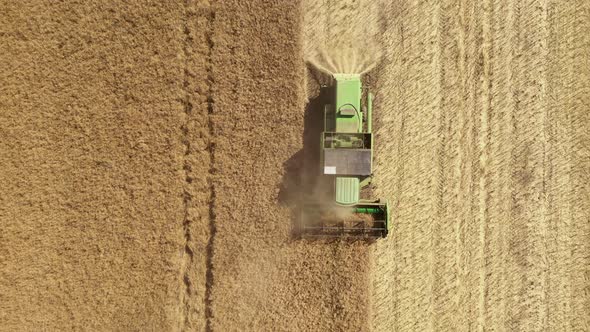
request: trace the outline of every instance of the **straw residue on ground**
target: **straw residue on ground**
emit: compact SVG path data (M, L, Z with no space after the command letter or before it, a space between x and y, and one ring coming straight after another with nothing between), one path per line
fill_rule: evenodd
M301 25L301 6L296 2L258 0L249 2L227 1L217 3L213 39L213 114L215 141L215 236L213 242L211 307L211 328L220 331L245 330L306 330L335 331L367 329L368 272L366 246L362 243L352 244L297 240L292 235L296 215L287 196L296 201L306 157L316 144L303 146L306 119L313 115L305 113L302 68L304 64L300 37Z
M185 10L183 2L77 3L1 1L0 21L0 331L125 330L171 330L180 327L182 315L178 297L186 291L179 274L185 240L183 230L185 205L182 194L185 181L183 161L186 148L182 141L185 118L185 59L183 55ZM206 74L197 67L191 69L194 76L202 77ZM192 146L201 144L195 139Z

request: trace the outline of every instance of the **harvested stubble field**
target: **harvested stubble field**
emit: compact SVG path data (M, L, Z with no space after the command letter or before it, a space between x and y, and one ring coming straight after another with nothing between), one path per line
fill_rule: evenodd
M0 331L52 330L373 331L477 330L590 331L590 4L586 1L369 1L365 0L239 1L178 0L114 2L0 1ZM360 58L357 68L375 66L365 78L375 93L375 162L373 195L390 199L394 233L378 243L301 241L291 237L297 193L307 184L316 146L314 134L318 85L325 77L303 60L318 64L318 49L337 58L339 45Z

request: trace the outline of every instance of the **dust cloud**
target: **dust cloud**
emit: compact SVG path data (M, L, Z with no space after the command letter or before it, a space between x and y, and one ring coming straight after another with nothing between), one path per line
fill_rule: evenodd
M329 75L337 73L349 73L364 74L373 69L378 63L382 54L379 41L379 1L363 1L347 0L335 2L317 2L306 0L305 8L311 9L304 13L304 53L305 61L322 72Z
M331 47L320 47L316 53L312 56L307 57L307 62L326 74L331 75L337 73L364 74L370 71L377 65L379 57L379 52L370 52L370 55L365 54L357 47L353 45L346 45L346 43L340 43ZM369 49L369 47L365 47L364 50Z

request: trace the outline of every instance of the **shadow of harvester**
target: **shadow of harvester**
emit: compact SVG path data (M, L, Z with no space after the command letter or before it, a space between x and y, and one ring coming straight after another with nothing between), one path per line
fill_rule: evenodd
M284 173L278 196L279 204L291 207L292 230L291 235L295 238L300 237L302 225L301 222L301 210L305 198L314 197L327 197L325 192L329 187L322 186L322 181L319 163L320 161L320 141L321 135L324 129L324 108L331 100L333 89L322 86L320 88L319 95L309 100L305 110L304 120L303 141L303 148L298 151L283 163Z

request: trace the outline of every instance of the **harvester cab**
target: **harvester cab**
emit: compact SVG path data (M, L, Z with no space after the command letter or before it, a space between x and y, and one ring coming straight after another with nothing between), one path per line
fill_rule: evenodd
M372 123L372 94L366 90L365 105L362 105L363 98L361 78L359 74L334 74L331 103L324 105L324 130L321 134L320 145L320 177L329 187L329 202L305 205L302 212L303 236L338 237L362 237L373 238L386 237L391 227L389 220L389 209L386 200L362 198L364 189L368 188L372 178L372 156L373 146Z

